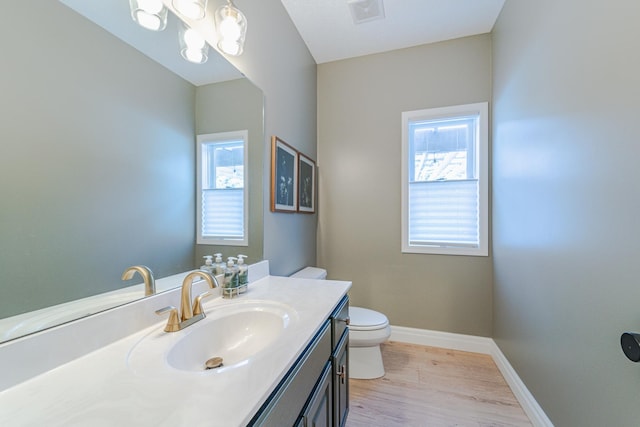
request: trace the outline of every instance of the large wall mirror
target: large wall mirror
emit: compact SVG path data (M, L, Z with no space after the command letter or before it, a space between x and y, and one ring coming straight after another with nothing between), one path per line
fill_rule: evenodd
M3 4L5 22L0 29L0 47L4 57L0 101L0 195L3 204L0 213L0 342L144 297L140 275L129 281L121 281L122 272L131 265L148 265L157 279L177 275L201 266L203 255L220 251L230 256L245 252L254 263L262 258L262 158L264 139L262 91L247 80L211 48L209 61L203 65L189 64L180 57L176 33L177 19L171 14L166 33L155 33L138 27L130 18L128 0L101 0L97 2L74 0L33 0ZM240 130L249 130L249 248L196 247L195 243L195 134ZM86 18L92 14L105 19L104 23ZM128 39L139 33L137 43Z

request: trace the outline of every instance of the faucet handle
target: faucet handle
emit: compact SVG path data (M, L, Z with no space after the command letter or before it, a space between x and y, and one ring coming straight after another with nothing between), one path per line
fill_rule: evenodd
M174 306L168 306L155 311L156 314L161 315L169 313L168 321L163 331L170 332L175 332L180 330L180 324L179 320L178 311Z
M203 313L202 305L202 301L203 299L208 297L213 296L213 292L207 291L197 296L194 301L193 308L193 315L195 316Z

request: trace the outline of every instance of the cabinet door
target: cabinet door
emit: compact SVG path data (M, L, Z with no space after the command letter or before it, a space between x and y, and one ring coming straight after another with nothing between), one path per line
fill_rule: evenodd
M334 427L334 421L332 375L332 367L330 362L328 362L307 405L303 414L305 421L305 427Z
M348 345L349 339L349 333L347 329L344 334L332 356L334 387L334 394L335 416L334 423L336 427L342 427L345 425L349 409L349 349Z
M328 319L316 336L288 373L249 424L249 426L271 427L298 426L301 414L306 406L310 395L314 392L319 378L323 375L332 352L330 323Z

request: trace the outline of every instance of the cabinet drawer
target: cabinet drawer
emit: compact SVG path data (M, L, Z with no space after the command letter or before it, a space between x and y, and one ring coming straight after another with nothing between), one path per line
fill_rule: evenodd
M348 296L345 296L338 305L331 316L332 326L332 349L334 349L347 329L350 322L349 317L349 301Z

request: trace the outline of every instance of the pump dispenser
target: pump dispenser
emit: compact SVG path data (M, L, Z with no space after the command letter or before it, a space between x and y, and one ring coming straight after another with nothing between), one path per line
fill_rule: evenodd
M205 260L205 264L200 267L200 269L209 273L213 274L214 270L213 262L212 258L214 258L210 255L208 255L203 257Z
M235 257L228 257L226 268L224 272L224 287L228 289L238 288L238 267L236 267L234 263Z
M244 258L248 257L245 255L239 254L237 258L238 258L238 285L241 287L240 292L244 292L248 283L248 266L244 262Z
M225 263L223 262L222 255L221 253L217 253L213 255L215 255L214 274L217 275L224 274L226 267Z

